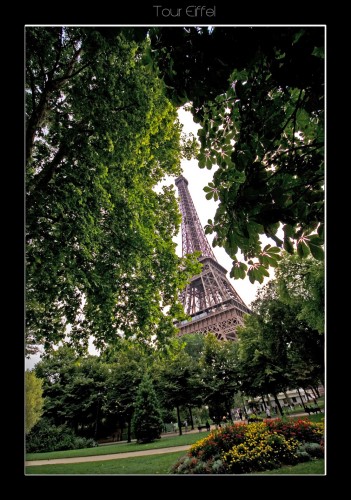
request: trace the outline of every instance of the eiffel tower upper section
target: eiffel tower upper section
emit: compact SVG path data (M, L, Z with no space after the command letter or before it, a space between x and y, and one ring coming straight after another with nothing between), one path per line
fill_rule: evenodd
M182 175L176 179L175 183L178 189L180 197L180 208L182 215L182 253L183 255L192 253L196 251L200 251L203 257L210 257L216 260L213 252L206 237L197 213L188 188L188 182Z
M201 273L193 277L190 283L182 293L180 299L187 314L192 318L188 321L182 321L178 326L180 330L180 335L187 333L203 333L212 332L221 340L229 339L234 340L236 336L236 327L243 323L243 315L251 312L231 284L226 276L227 271L217 261L206 237L197 213L188 188L188 182L185 177L181 176L176 179L175 183L178 189L180 198L180 208L182 215L182 251L183 255L197 251L201 252L199 259L203 265Z

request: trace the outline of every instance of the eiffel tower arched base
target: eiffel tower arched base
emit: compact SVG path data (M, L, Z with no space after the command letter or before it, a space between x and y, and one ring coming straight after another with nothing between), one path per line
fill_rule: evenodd
M232 308L207 314L202 313L201 318L193 317L191 321L184 321L177 325L179 329L179 336L186 334L193 334L198 333L202 334L213 333L220 340L236 340L237 336L236 333L237 326L242 325L243 321L242 317L243 315L241 311L238 311L234 306Z

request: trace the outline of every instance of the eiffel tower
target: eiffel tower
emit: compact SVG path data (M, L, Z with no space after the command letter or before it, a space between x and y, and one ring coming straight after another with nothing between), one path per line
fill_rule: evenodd
M198 251L202 252L199 260L203 265L201 273L193 277L191 281L183 291L180 297L185 313L190 316L191 320L185 320L177 324L180 336L192 333L204 333L213 332L219 340L236 340L236 326L243 324L243 315L251 312L240 297L226 276L227 271L217 261L206 237L188 189L188 182L183 176L179 176L175 181L179 193L182 218L182 255Z

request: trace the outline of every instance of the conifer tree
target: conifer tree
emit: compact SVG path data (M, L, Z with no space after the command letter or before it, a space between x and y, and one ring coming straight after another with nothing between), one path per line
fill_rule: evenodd
M139 386L136 399L135 407L135 411L133 416L132 425L137 441L143 443L153 442L155 439L159 439L162 431L162 422L160 406L151 380L149 376L145 375Z

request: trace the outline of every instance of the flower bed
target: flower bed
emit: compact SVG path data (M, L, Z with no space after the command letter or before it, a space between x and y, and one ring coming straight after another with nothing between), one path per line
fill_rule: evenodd
M195 443L190 449L187 455L183 457L172 467L171 472L177 474L239 474L262 471L276 468L285 465L290 465L311 459L317 456L323 456L324 451L323 447L324 423L313 423L307 420L289 421L277 419L262 422L246 424L227 425L217 430L213 431L206 437ZM313 445L305 446L311 442Z

